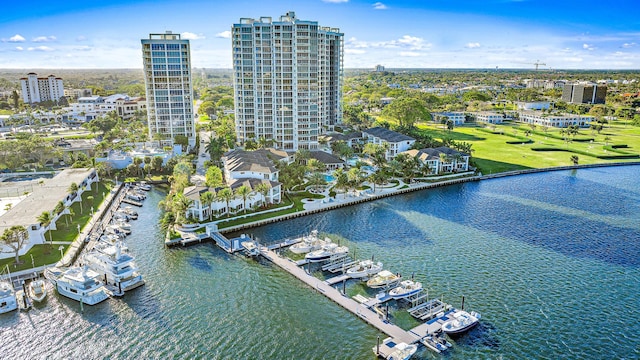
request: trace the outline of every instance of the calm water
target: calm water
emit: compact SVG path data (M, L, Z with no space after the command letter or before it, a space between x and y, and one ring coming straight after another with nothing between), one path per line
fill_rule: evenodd
M483 313L482 324L460 339L445 359L599 358L636 359L640 357L640 187L640 167L636 166L535 174L460 185L394 197L251 230L264 243L301 235L315 228L346 240L361 258L375 255L388 269L418 278L432 293L457 306L464 294L467 308ZM0 359L47 358L124 358L371 359L378 332L335 304L272 265L226 254L209 243L182 249L164 249L157 225L156 204L163 194L152 191L127 242L148 284L129 294L80 311L79 303L51 294L46 305L28 312L0 315ZM403 325L412 323L405 313L395 311L393 321ZM441 357L423 349L417 355L425 359ZM350 294L363 291L356 283L348 285Z

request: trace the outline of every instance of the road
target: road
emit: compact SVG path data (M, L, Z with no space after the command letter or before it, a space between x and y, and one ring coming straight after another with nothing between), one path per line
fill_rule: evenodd
M199 184L204 184L205 180L205 176L206 170L204 164L210 157L206 150L206 145L210 141L210 137L211 133L205 130L201 130L199 133L200 141L195 173L192 177L192 182Z

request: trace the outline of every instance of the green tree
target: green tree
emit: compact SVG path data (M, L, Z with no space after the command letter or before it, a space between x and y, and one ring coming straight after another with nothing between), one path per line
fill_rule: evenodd
M252 198L252 189L245 185L242 185L236 189L236 194L243 199L243 208L245 215L246 213L246 204L247 200Z
M25 227L18 225L14 225L4 231L0 238L0 242L14 250L15 256L15 263L20 264L19 256L19 252L22 247L28 242L29 235Z
M218 187L222 185L223 183L223 175L221 169L215 166L210 166L207 170L205 176L206 181L206 185L210 187Z
M203 206L205 207L209 207L209 219L211 222L212 212L210 206L215 200L215 194L210 191L206 191L200 195L200 200Z
M37 219L42 225L44 228L48 228L51 223L52 223L53 219L52 215L49 211L45 211L39 215ZM52 244L51 231L49 228L49 236L50 244Z
M344 196L346 199L346 191L349 185L349 179L347 174L344 170L343 168L339 168L334 171L334 176L336 180L335 188L336 186L336 188L344 191Z
M319 172L314 172L309 176L309 180L308 183L313 186L316 191L320 188L319 187L326 184L326 180L323 174Z
M230 204L231 200L235 198L235 194L233 192L230 188L227 187L222 189L217 193L217 198L224 200L226 204L227 216L228 218L230 215Z
M176 213L176 219L178 222L182 222L186 221L186 212L191 205L193 201L185 196L182 192L173 197L173 208Z
M578 165L579 161L579 157L576 155L571 155L570 160L574 165Z
M154 156L152 159L152 167L154 171L159 173L160 172L162 171L163 158L159 156Z
M261 183L257 185L255 190L262 195L263 203L263 207L266 207L267 203L267 197L271 188L269 184L265 183Z
M307 167L309 171L313 173L317 172L321 172L325 170L325 165L321 162L314 158L312 158L307 161Z
M421 101L414 98L405 98L401 99L398 99L386 106L382 112L383 115L397 120L401 128L412 128L416 121L428 121L432 118Z

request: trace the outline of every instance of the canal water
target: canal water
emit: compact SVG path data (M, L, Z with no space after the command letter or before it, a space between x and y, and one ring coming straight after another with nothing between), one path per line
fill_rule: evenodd
M401 195L250 230L264 244L295 237L316 229L348 244L360 259L374 256L390 270L419 279L433 296L444 297L444 301L458 306L465 295L465 308L482 313L482 324L455 342L452 351L444 357L454 359L483 358L523 359L640 358L640 195L640 167L626 166L533 174L458 185ZM80 304L55 294L44 305L25 313L0 314L0 359L46 358L119 359L137 358L208 359L372 359L378 331L271 264L226 254L211 243L166 250L158 226L157 203L164 195L152 190L127 242L148 284L122 297L80 310ZM404 325L413 324L406 312L392 312L392 321ZM437 358L442 357L422 348L416 358ZM363 287L351 282L346 289L351 294L364 291Z

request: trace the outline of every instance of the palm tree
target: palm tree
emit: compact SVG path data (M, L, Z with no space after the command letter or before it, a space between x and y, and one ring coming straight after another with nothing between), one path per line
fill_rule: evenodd
M447 164L451 162L451 160L448 154L444 153L440 153L439 158L440 156L440 165L439 167L442 171L444 163L445 164Z
M382 169L379 169L379 170L373 173L369 176L369 181L373 182L374 188L374 194L376 191L376 185L380 184L380 185L384 183L387 179L386 175Z
M298 149L295 154L294 157L296 161L300 164L305 164L308 159L309 159L311 155L309 150L305 149Z
M219 191L218 190L217 196L218 198L223 200L226 202L227 216L228 218L230 215L230 204L231 200L235 198L235 195L231 189L227 187L228 188L224 188Z
M246 204L247 200L252 198L252 192L251 188L245 185L242 185L236 189L236 194L242 198L243 200L243 208L245 215L246 213Z
M176 220L179 221L183 219L186 220L186 213L187 209L191 206L192 200L186 197L183 193L180 193L174 197L173 202L174 208L176 212Z
M338 189L346 190L349 185L349 179L346 172L341 168L339 168L335 170L334 174L336 181L335 187ZM345 190L344 196L345 198L346 196L346 191Z
M143 170L140 165L143 163L143 159L138 157L137 157L133 159L133 163L136 167L136 171L138 175L139 176L140 176L140 172Z
M319 186L327 184L325 178L323 174L319 172L315 172L313 173L312 173L309 179L309 183L315 187L313 188L317 191Z
M215 195L210 191L206 191L200 195L200 200L201 202L204 207L209 207L209 219L211 222L212 211L210 207L210 206L215 200Z
M56 214L60 214L65 210L65 206L63 201L59 201L56 205L54 209L54 213Z
M307 160L307 167L310 172L321 172L321 171L325 170L325 165L321 162L318 160L314 158Z
M580 158L576 155L571 155L570 160L574 165L578 165L579 159Z
M261 183L257 185L255 190L262 195L263 201L263 206L266 207L267 201L267 196L271 188L267 183Z
M43 213L38 216L37 220L41 223L43 227L48 228L51 223L53 219L52 213L48 211L44 211ZM51 229L47 229L49 230L49 236L50 244L52 244L52 238Z
M20 263L19 256L19 251L28 240L29 236L26 228L20 225L14 225L4 231L0 237L0 242L7 246L11 248L15 251L15 262L16 264Z

